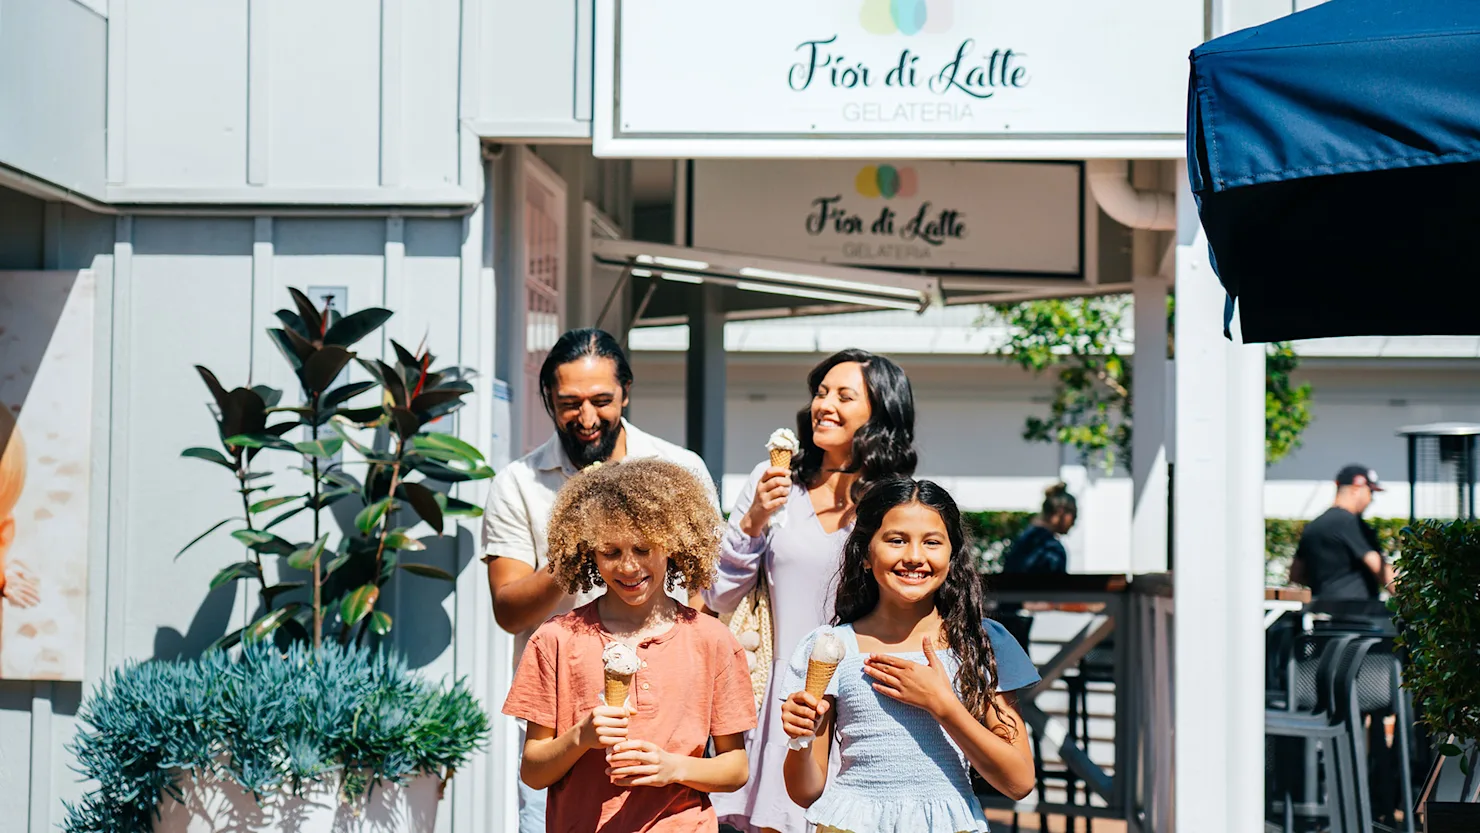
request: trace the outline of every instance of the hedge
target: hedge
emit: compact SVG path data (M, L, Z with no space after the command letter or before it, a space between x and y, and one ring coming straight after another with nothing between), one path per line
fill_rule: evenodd
M968 539L977 557L977 568L984 572L998 572L1001 568L1001 558L1006 549L1031 521L1035 512L988 511L962 513ZM1273 518L1265 520L1266 540L1266 579L1273 584L1284 584L1301 534L1308 521L1303 520ZM1367 521L1374 527L1384 555L1393 556L1400 551L1401 531L1407 524L1407 519L1378 518Z

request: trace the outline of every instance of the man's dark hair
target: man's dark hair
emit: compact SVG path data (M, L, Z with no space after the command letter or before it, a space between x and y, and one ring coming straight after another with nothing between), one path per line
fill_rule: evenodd
M617 341L610 333L596 328L581 328L568 331L561 336L550 350L541 368L539 379L541 396L546 410L553 419L555 415L553 399L556 372L558 368L587 356L610 359L614 362L618 382L624 393L628 392L633 380L633 374L626 355Z

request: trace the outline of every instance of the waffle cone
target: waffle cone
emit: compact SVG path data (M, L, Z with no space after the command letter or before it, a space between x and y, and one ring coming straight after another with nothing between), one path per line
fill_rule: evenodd
M608 706L620 706L625 705L633 676L607 673L605 677L605 701Z
M816 660L809 659L805 685L805 690L820 700L824 695L827 687L837 667L837 663L827 663Z
M788 469L791 467L792 452L785 449L769 449L770 466Z

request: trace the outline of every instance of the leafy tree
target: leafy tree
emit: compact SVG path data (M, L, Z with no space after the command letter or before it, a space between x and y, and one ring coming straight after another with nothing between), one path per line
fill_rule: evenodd
M1130 468L1133 424L1132 380L1133 364L1126 355L1131 345L1128 329L1132 307L1130 295L1115 295L1102 297L1032 301L999 308L998 312L1010 331L1001 352L1016 364L1036 374L1051 370L1057 378L1047 417L1029 416L1022 436L1028 441L1060 443L1075 448L1083 460L1098 462L1109 472L1119 465ZM1266 367L1266 465L1276 463L1301 445L1301 434L1310 422L1311 384L1294 385L1290 376L1300 363L1289 342L1269 344ZM1168 298L1169 333L1174 306Z

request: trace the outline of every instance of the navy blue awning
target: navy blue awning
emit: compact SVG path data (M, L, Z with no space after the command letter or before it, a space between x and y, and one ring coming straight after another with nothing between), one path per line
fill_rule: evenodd
M1480 3L1472 0L1333 0L1314 8L1210 41L1193 51L1189 95L1188 170L1219 277L1239 305L1246 341L1341 335L1480 334L1480 34Z

